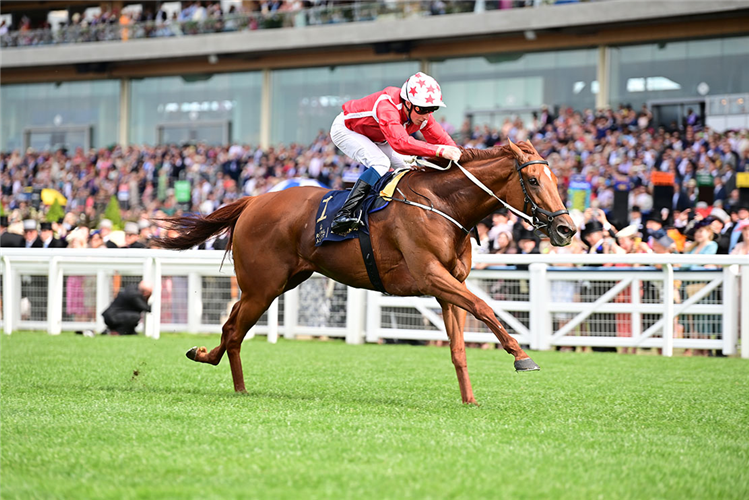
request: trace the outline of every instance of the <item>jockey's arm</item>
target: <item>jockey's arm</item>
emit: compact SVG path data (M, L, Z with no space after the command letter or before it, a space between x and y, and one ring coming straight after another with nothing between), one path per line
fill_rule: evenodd
M433 144L437 144L458 147L451 137L434 118L434 116L430 114L425 126L420 131L428 143Z
M447 158L456 161L460 161L461 153L454 141L450 136L434 118L434 116L430 114L425 126L421 130L422 133L427 142L444 146L439 146L439 152L441 157Z
M400 117L398 109L389 102L383 101L376 110L380 128L390 146L397 152L403 155L408 155L430 157L442 157L440 153L444 150L446 146L436 145L415 139L407 134L406 130L400 122Z

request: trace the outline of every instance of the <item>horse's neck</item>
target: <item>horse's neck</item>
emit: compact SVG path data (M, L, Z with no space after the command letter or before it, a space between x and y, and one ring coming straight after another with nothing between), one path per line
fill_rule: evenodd
M471 180L458 168L454 166L448 171L430 176L433 183L431 189L433 193L443 201L449 213L467 227L472 227L499 207L500 202L483 190ZM463 166L488 188L499 198L509 203L508 198L518 198L510 195L512 189L521 190L519 183L510 182L515 172L514 164L511 158L497 158L493 159L473 161Z

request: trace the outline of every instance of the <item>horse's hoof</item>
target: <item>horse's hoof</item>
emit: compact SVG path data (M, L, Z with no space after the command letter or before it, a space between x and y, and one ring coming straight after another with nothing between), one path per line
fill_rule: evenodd
M195 361L198 349L198 348L199 347L195 346L194 347L187 351L185 356L191 360Z
M516 372L527 371L537 371L541 368L530 358L523 359L514 361L514 365Z

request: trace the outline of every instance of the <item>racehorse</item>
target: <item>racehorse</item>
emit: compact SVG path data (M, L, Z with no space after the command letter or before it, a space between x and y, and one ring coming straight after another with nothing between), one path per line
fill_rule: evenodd
M531 143L510 144L485 150L462 149L462 166L441 171L424 168L409 172L400 183L406 182L410 191L429 201L428 210L404 203L392 202L383 210L370 214L369 226L376 263L385 290L392 295L405 296L430 295L436 297L441 307L463 403L476 404L467 369L463 332L467 310L489 327L506 351L515 358L516 371L531 371L539 368L500 323L486 303L468 290L464 282L471 270L471 246L468 230L503 204L530 221L557 246L568 245L576 229L558 193L556 177ZM190 349L186 355L194 361L216 365L228 353L235 392L246 392L239 350L244 337L276 297L300 284L316 272L352 287L375 289L366 270L358 238L315 246L316 211L327 190L314 187L299 187L240 199L205 216L172 217L161 220L162 227L178 230L179 236L157 240L160 247L179 250L188 249L228 229L237 280L242 292L223 327L220 344L210 351L203 347ZM432 159L444 167L446 160Z

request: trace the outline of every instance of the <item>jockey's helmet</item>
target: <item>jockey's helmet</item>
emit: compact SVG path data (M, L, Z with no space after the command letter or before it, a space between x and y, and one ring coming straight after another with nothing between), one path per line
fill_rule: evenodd
M403 99L420 108L435 110L439 107L447 107L442 100L441 88L435 79L425 73L419 72L410 77L402 86L400 95Z

